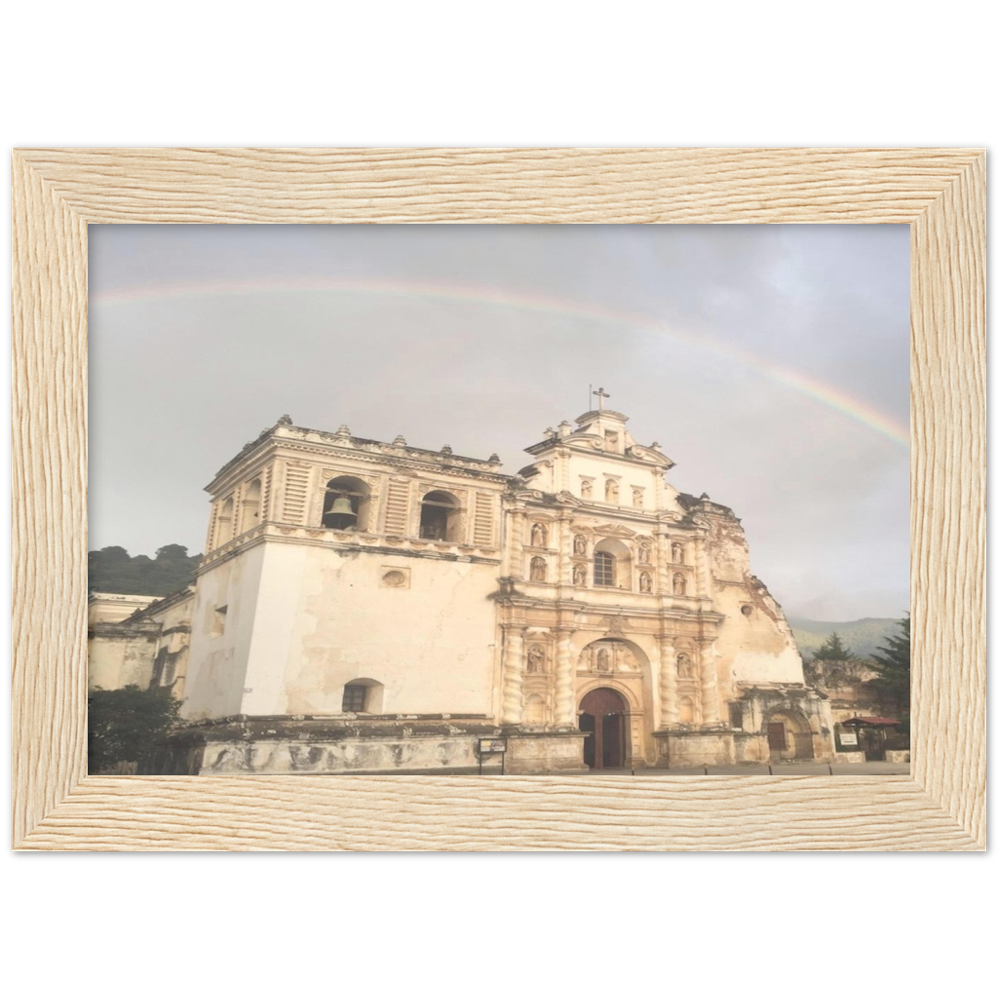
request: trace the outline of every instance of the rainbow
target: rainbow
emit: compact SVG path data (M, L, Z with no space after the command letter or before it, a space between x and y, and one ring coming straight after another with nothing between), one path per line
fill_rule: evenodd
M405 297L506 307L542 314L600 322L639 329L681 341L752 370L776 383L789 388L833 410L906 448L910 445L909 426L843 390L703 333L697 335L670 326L662 321L642 314L609 309L595 304L538 295L505 292L496 288L354 278L334 279L324 278L167 285L95 294L90 297L91 304L102 306L176 298L208 297L254 293L289 293L319 291L335 291Z

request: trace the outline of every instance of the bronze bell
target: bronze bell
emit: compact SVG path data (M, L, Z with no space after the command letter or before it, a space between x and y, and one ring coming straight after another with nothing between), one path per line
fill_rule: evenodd
M329 512L332 515L341 515L356 518L356 515L353 510L350 499L344 495L336 498Z

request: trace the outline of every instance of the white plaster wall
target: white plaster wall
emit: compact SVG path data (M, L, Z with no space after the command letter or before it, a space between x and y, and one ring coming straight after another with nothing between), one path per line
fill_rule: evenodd
M191 621L192 631L182 716L189 719L216 718L241 713L246 673L264 555L264 545L256 545L200 575ZM228 607L224 631L220 636L212 636L216 608Z
M344 684L356 679L371 679L383 684L382 714L436 713L489 714L495 654L495 604L487 597L497 589L498 565L401 557L383 553L341 553L330 548L268 542L261 581L261 605L268 613L255 627L242 711L248 714L292 714L333 715L341 713ZM381 585L382 575L390 568L408 573L410 586L398 589Z

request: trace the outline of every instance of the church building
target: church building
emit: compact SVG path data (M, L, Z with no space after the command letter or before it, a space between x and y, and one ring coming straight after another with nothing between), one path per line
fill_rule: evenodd
M744 529L729 507L677 491L667 479L673 464L656 443L640 445L599 390L597 408L551 430L526 449L532 461L516 475L503 474L498 456L481 459L410 446L401 436L390 442L297 427L286 416L243 448L210 482L211 508L205 554L193 590L182 594L189 632L177 625L179 599L168 603L173 636L184 633L183 657L151 659L150 681L182 694L185 726L172 737L158 769L171 773L378 773L496 771L501 764L507 773L578 773L593 769L701 766L777 760L832 760L832 727L827 700L804 682L802 661L782 610L750 568ZM142 610L125 621L134 629Z

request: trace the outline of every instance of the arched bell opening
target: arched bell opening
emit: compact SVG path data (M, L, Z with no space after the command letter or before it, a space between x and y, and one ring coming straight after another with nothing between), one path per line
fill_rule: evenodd
M370 488L362 480L348 476L341 476L330 480L326 485L321 523L323 527L344 530L368 531L370 496Z
M425 539L454 542L459 540L461 507L458 499L453 495L444 491L437 490L428 492L424 497L421 504L420 525L420 538Z

